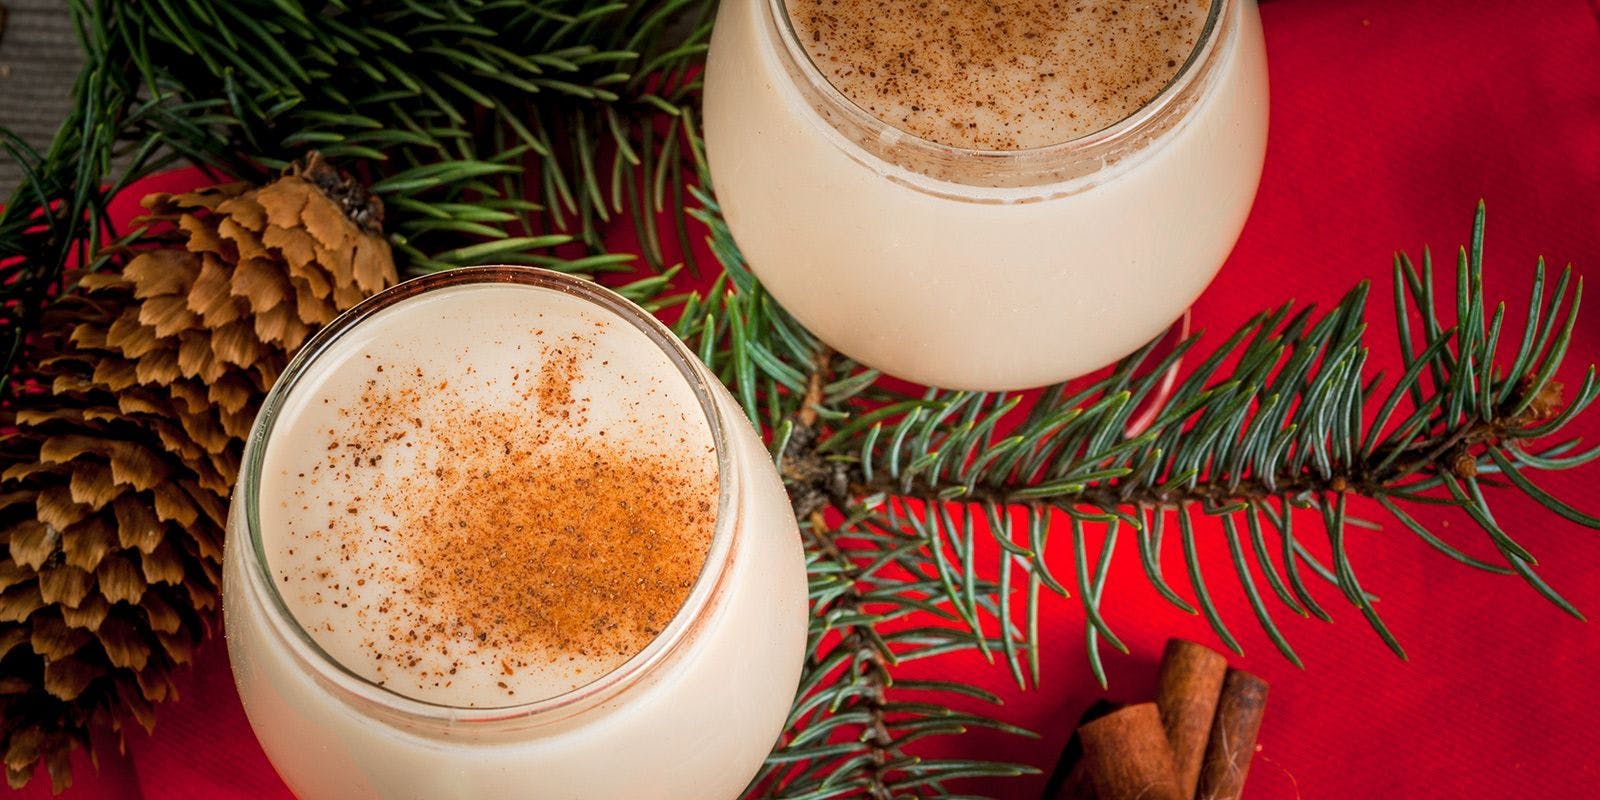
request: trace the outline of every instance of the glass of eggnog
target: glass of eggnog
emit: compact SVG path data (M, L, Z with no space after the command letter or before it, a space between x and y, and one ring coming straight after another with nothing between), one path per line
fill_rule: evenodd
M753 776L784 725L797 685L808 624L803 553L788 499L761 442L725 390L659 322L633 304L591 283L539 269L492 267L448 271L400 284L345 313L306 344L268 395L250 436L227 527L224 604L229 656L248 718L268 757L294 793L305 800L364 798L735 798Z
M1131 352L1169 328L1209 282L1238 238L1258 186L1267 134L1267 69L1255 0L723 0L715 25L705 78L705 137L711 176L731 233L764 286L804 325L847 356L902 378L950 388L996 390L1044 385L1093 371Z

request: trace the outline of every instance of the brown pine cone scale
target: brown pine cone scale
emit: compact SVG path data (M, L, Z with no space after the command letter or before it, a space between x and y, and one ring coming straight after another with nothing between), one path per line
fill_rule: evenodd
M306 165L261 188L232 184L144 198L146 235L110 260L121 268L79 276L77 285L50 309L29 347L29 369L13 406L1 410L0 469L0 755L12 786L22 786L43 762L58 789L69 781L68 753L88 743L91 731L119 732L128 718L149 729L156 704L174 696L172 677L214 626L227 500L239 471L245 439L264 394L304 339L343 310L397 280L389 248L381 234L382 204L314 155Z

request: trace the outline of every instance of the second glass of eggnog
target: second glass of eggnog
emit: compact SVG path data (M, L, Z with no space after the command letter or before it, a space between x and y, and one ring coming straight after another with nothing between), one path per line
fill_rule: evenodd
M705 135L712 180L731 232L762 284L805 326L846 355L897 376L937 386L986 390L1025 388L1060 381L1104 366L1164 332L1196 298L1231 251L1254 199L1265 154L1268 74L1255 0L991 0L723 0L715 26L705 79Z
M784 725L797 686L807 628L804 557L787 497L765 449L728 394L667 330L636 306L593 284L542 270L507 267L457 270L408 281L352 309L308 342L266 399L248 444L227 530L224 606L230 659L248 718L271 761L296 795L306 800L365 798L549 798L697 800L735 798L753 776Z

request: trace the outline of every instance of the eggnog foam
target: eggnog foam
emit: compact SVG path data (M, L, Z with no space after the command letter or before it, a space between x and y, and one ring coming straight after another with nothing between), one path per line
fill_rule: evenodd
M568 692L619 666L659 635L685 600L703 565L715 525L717 464L708 421L683 375L643 333L580 299L531 285L471 284L427 293L380 311L334 343L289 395L267 445L260 492L261 536L271 575L297 623L340 664L365 678L416 699L462 707L496 707L535 701Z
M1107 127L1127 117L1154 98L1169 83L1194 50L1212 5L1208 0L784 0L796 37L829 82L857 105L884 122L925 139L964 149L989 150L1029 149L1068 141Z

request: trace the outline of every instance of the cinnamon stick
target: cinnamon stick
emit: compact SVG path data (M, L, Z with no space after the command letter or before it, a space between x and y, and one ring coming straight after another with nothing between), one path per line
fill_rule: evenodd
M1184 797L1193 797L1196 789L1228 663L1223 655L1202 645L1174 638L1167 641L1161 664L1156 699L1177 770L1178 785Z
M1119 706L1104 699L1098 699L1081 715L1042 794L1042 800L1096 800L1084 760L1081 738L1076 730L1117 710Z
M1268 684L1257 676L1237 669L1229 669L1224 680L1211 730L1195 798L1210 800L1236 800L1242 792L1255 747L1267 700Z
M1161 722L1160 713L1155 703L1143 703L1125 707L1078 729L1084 752L1084 762L1099 800L1184 800L1188 797L1179 788L1171 749Z

